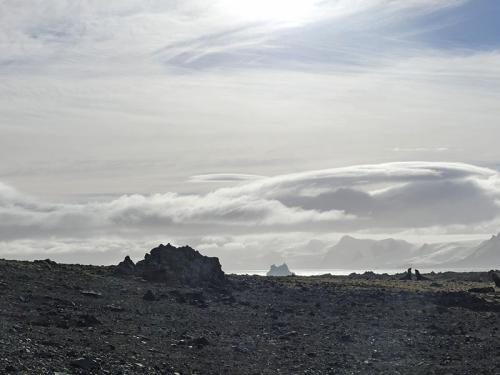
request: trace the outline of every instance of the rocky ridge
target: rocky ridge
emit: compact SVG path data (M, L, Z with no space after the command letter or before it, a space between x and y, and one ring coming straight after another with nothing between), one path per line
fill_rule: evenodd
M204 256L197 251L188 246L180 247L176 247L169 244L165 245L161 244L145 255L144 259L135 264L128 255L115 269L115 274L125 276L137 276L152 282L160 282L170 285L201 287L218 287L224 285L226 280L220 264L218 258Z
M380 275L370 272L361 275L298 277L224 276L224 288L214 288L201 270L208 266L166 267L167 262L177 257L197 259L218 269L216 262L203 260L192 252L160 248L150 253L142 267L127 259L119 266L109 267L57 264L51 261L25 262L0 260L0 373L11 374L215 374L240 375L289 374L293 375L350 374L492 374L500 373L500 294L488 274L463 273L426 274L427 280L398 280L402 275ZM159 264L167 268L148 280L149 270L157 271ZM173 269L181 271L171 283ZM199 277L192 279L191 271L199 272Z

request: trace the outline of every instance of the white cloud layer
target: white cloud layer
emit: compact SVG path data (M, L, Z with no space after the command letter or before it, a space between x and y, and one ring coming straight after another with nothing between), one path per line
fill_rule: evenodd
M215 174L208 174L191 176L189 180L191 182L232 182L254 180L264 178L264 176L243 174L233 173L217 173Z
M494 220L499 216L500 181L497 171L464 164L446 163L409 162L345 167L264 178L235 186L217 189L204 195L168 193L148 195L125 195L112 200L74 204L68 203L47 203L24 195L5 185L0 185L0 235L5 239L60 236L71 237L103 235L141 235L175 232L196 235L297 231L351 231L371 229L403 230L438 226L443 228L454 225L474 226Z
M495 170L457 163L408 162L344 167L263 178L250 182L242 181L236 186L219 188L209 193L184 195L173 193L146 195L125 195L112 200L74 204L68 203L49 203L27 196L4 184L0 186L0 256L31 259L47 256L66 262L114 263L126 253L140 259L143 252L161 242L171 241L178 244L192 244L208 254L222 257L229 268L244 268L244 264L263 264L291 257L305 266L313 253L321 253L339 234L357 232L364 235L413 233L417 238L423 234L464 236L496 232L500 221L500 174Z
M500 157L496 141L500 136L500 44L479 47L474 44L440 47L446 26L468 15L443 17L475 2L463 0L242 0L186 1L136 0L88 1L60 0L44 1L0 0L0 182L0 238L4 241L0 254L30 246L60 253L95 246L111 249L158 236L172 236L210 247L207 236L284 236L301 230L305 237L352 231L463 234L497 232L499 191L498 172L466 164L431 162L444 159L484 165L497 163ZM223 248L274 246L284 249L287 243L255 238L224 242ZM398 160L429 160L421 163L389 163L397 153ZM333 166L361 164L369 160L380 164L324 169ZM287 171L310 171L283 175Z

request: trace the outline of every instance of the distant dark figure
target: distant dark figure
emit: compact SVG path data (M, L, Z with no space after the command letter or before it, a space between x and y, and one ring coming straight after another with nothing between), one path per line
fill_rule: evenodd
M428 278L420 274L419 270L415 269L415 274L417 281L420 281L429 280Z
M492 269L489 273L493 282L494 280L494 284L495 282L496 287L500 287L500 278Z
M403 277L400 278L400 280L412 280L412 268L408 268L407 272L406 273Z

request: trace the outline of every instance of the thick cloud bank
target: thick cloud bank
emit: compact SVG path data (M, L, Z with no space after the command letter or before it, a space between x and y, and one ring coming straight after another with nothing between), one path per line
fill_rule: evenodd
M109 201L70 204L44 202L25 195L6 185L0 185L0 235L6 240L59 236L82 237L110 235L139 236L170 232L191 235L283 232L289 231L340 232L363 230L402 230L431 227L463 226L465 230L494 221L499 216L500 179L497 171L464 164L412 162L354 166L263 178L235 186L217 189L205 195L182 195L172 192L149 195L125 195Z
M314 253L319 253L341 233L383 233L389 235L405 233L423 233L465 235L498 232L500 181L498 171L458 163L405 162L371 165L363 165L252 179L236 178L232 175L220 174L213 180L230 186L216 189L210 193L184 195L172 192L149 195L124 195L111 200L82 203L49 203L23 194L4 184L0 184L0 256L31 259L47 256L66 262L113 263L126 253L140 257L144 251L160 242L189 243L212 255L220 256L230 265L244 267L244 259L251 261L259 260L262 264L283 259L286 255L298 257L306 264ZM194 184L201 178L197 177L190 181ZM235 255L241 262L234 262Z

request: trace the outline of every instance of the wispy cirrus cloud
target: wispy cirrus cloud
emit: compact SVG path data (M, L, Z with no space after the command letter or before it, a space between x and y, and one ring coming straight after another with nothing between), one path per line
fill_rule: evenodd
M140 69L143 75L158 62L176 66L197 67L219 65L227 62L252 63L273 56L274 64L281 56L290 58L290 53L283 54L283 48L292 53L295 47L279 40L282 35L291 41L304 36L319 39L314 27L309 31L303 28L317 24L331 31L327 35L335 40L353 34L353 30L379 30L398 21L462 5L466 1L454 0L439 1L427 0L399 2L389 0L337 1L299 0L285 2L281 0L263 1L235 1L217 0L209 4L196 0L167 2L157 1L144 2L133 0L107 3L60 0L49 2L16 2L8 0L0 4L0 43L2 47L2 68L27 68L37 73L51 66L64 67L77 74L90 59L93 66L87 66L86 71L106 69L107 74ZM293 29L301 29L301 35L288 34ZM333 48L340 54L343 48ZM328 50L335 45L325 45ZM312 49L307 53L315 55Z

